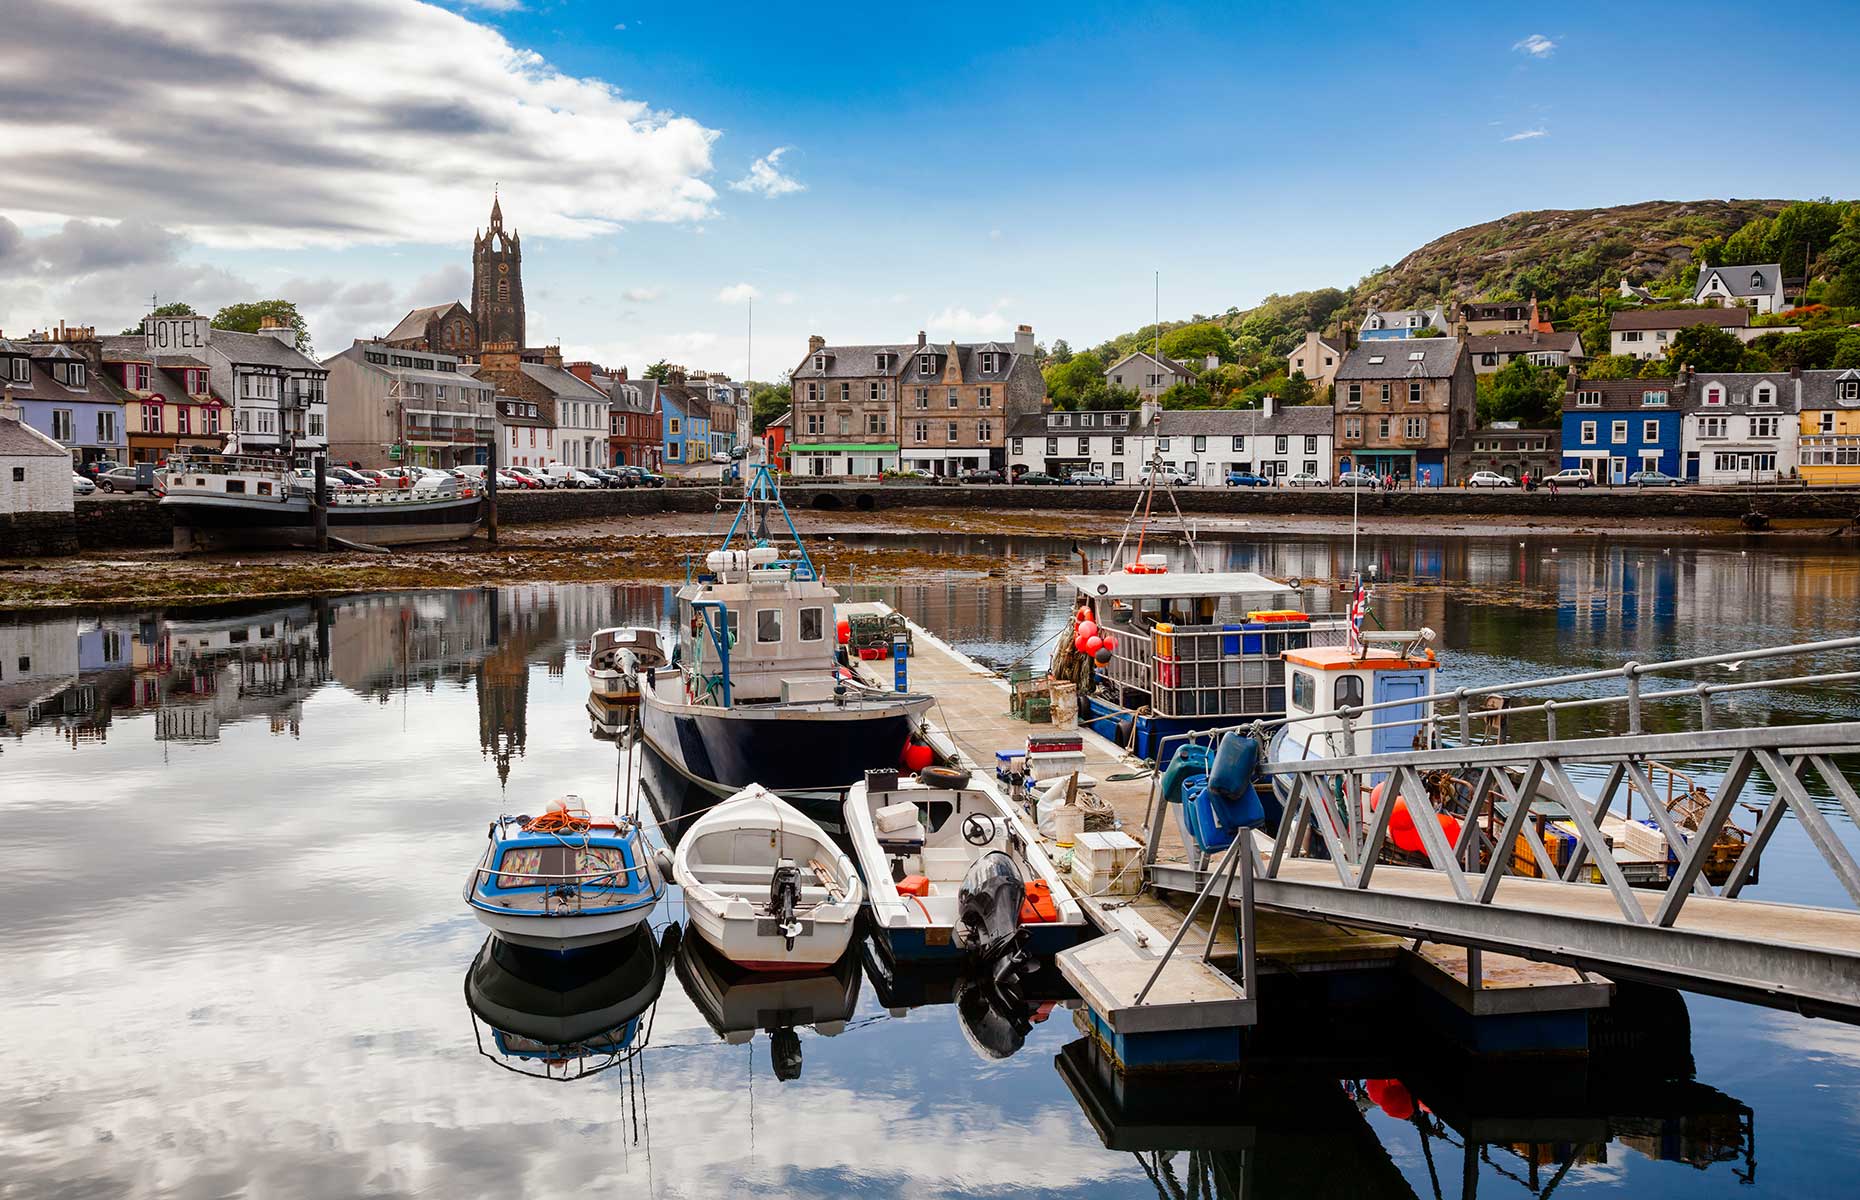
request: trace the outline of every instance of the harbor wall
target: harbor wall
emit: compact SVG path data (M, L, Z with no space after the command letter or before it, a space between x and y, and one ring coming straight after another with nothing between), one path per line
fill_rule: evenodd
M1737 489L1599 490L1548 492L1424 490L1361 494L1355 498L1363 514L1405 517L1517 517L1603 519L1622 516L1737 520L1755 507L1771 519L1860 520L1860 489L1775 489L1752 494ZM882 484L789 485L783 493L791 508L846 513L922 509L994 509L1128 512L1139 497L1139 489L996 485L945 487L890 482ZM0 557L39 557L90 550L170 547L173 519L153 498L137 497L78 498L72 514L18 514L0 517ZM667 513L709 513L735 501L709 487L504 493L500 497L500 523L511 526L570 522ZM1348 517L1352 510L1352 493L1334 489L1183 489L1174 498L1184 512L1201 514Z

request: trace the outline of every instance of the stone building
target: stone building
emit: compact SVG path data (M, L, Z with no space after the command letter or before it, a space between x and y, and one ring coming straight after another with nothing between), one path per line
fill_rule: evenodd
M513 342L486 342L482 347L475 375L495 387L499 396L522 402L524 422L546 421L546 425L529 424L532 439L539 428L549 430L542 446L505 442L499 460L536 467L558 461L574 467L598 466L604 464L609 430L607 393L566 370L559 346L521 352ZM500 398L500 422L506 413ZM507 437L518 436L514 428Z
M471 313L460 301L455 301L413 309L390 331L379 340L394 348L441 352L463 357L477 354L480 342L476 322Z
M495 435L494 387L462 370L467 365L456 355L393 346L384 341L358 341L348 349L323 361L330 373L327 388L330 422L330 453L333 460L373 469L401 463L442 469L488 462ZM390 448L403 447L398 457Z
M1045 395L1031 326L1021 325L1012 343L932 344L921 330L914 344L829 346L821 336L810 338L808 353L792 373L793 403L789 449L796 475L873 475L905 467L946 475L973 468L1005 468L1007 427L1016 416L1040 412Z
M1533 479L1540 479L1561 469L1561 428L1525 428L1514 422L1496 422L1475 430L1455 445L1449 460L1450 479L1456 482L1478 471L1492 471L1515 481L1521 480L1527 472Z
M1336 384L1334 449L1340 461L1347 457L1355 468L1419 482L1424 471L1436 486L1447 481L1447 452L1473 428L1476 405L1476 383L1470 355L1460 339L1434 338L1367 340L1352 351L1340 368Z
M494 196L488 228L480 234L474 234L472 313L480 343L510 342L520 347L526 346L526 323L521 273L521 248L519 235L504 229L500 200Z

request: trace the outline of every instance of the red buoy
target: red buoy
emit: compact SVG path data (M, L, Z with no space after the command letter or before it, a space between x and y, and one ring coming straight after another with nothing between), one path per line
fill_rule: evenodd
M1365 1089L1371 1100L1389 1116L1398 1120L1409 1120L1414 1114L1415 1106L1411 1093L1399 1079L1372 1079L1365 1081Z
M843 646L849 644L850 638L850 621L847 619L840 619L837 624L837 633L838 643Z
M930 746L910 740L904 747L901 758L901 765L909 774L916 774L932 764L935 758Z
M1087 639L1099 633L1099 629L1096 623L1090 620L1085 620L1078 623L1076 627L1076 636L1081 639Z

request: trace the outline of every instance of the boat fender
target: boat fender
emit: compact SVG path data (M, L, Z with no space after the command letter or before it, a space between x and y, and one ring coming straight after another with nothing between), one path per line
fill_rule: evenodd
M918 781L928 787L949 790L954 790L966 787L972 775L968 770L938 766L925 766L917 772Z
M1214 756L1208 779L1208 790L1221 805L1215 814L1221 825L1233 828L1257 828L1265 822L1265 812L1254 786L1259 756L1259 743L1250 736L1229 732L1222 739Z
M664 880L672 881L674 872L674 857L670 851L661 847L656 849L653 854L653 860Z

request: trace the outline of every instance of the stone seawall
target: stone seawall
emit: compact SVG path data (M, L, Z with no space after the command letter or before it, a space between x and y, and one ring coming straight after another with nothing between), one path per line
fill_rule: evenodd
M1498 517L1738 519L1753 508L1753 497L1737 489L1596 489L1548 494L1511 491L1405 491L1359 494L1363 514L1409 517ZM1138 497L1138 489L1013 486L942 487L891 483L880 485L789 485L783 494L790 507L825 512L863 512L920 509L1092 510L1128 513ZM91 550L169 547L173 529L171 515L150 497L77 499L74 514L25 514L0 516L0 557L48 556ZM514 526L659 514L712 512L719 503L715 487L502 493L500 497L500 524ZM1245 515L1349 517L1352 494L1338 489L1189 489L1178 490L1175 500L1185 512ZM1849 489L1779 489L1757 493L1754 506L1772 519L1860 520L1860 491Z

